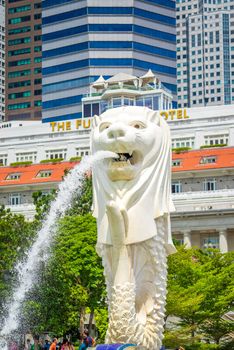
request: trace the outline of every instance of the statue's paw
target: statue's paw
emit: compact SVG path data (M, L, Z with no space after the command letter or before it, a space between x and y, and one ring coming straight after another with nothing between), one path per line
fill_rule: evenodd
M106 206L106 211L108 218L110 229L111 234L112 242L114 246L120 246L124 244L126 231L125 224L125 220L123 216L122 211L117 204L113 201L109 201Z

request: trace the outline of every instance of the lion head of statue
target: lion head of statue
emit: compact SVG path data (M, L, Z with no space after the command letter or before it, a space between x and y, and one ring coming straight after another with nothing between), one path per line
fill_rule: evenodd
M94 216L98 217L100 231L105 215L105 205L108 201L113 200L126 210L128 214L136 217L140 212L147 216L151 211L152 220L167 213L168 214L172 208L172 203L170 197L170 175L171 165L170 130L164 119L156 112L145 107L126 106L108 110L101 115L94 117L92 134L91 135L91 150L93 154L99 151L111 151L117 154L119 158L105 159L100 163L95 164L93 168L94 202Z
M111 151L117 153L119 157L110 159L105 164L105 169L110 181L129 181L140 176L141 172L153 163L158 155L162 141L162 134L159 117L148 109L136 107L124 107L110 110L104 113L100 118L95 120L96 126L94 129L92 139L92 150L95 152L102 150Z

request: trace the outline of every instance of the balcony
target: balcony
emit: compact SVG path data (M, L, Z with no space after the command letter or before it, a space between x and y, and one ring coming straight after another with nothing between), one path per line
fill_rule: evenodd
M34 219L35 211L35 206L34 204L30 204L24 203L26 204L10 205L6 205L5 207L6 209L10 209L13 214L20 214L25 216L27 220L31 221Z
M234 189L223 189L225 190L205 191L184 192L172 194L172 199L175 206L177 212L205 211L218 210L234 209Z

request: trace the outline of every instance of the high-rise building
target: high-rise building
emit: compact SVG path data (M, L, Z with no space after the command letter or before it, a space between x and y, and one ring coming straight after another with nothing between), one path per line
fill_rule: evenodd
M177 0L176 8L177 12L177 77L178 107L206 106L228 104L234 103L234 71L234 59L232 43L234 42L234 3L230 0Z
M6 4L6 93L6 120L24 120L41 119L41 96L42 92L41 85L41 64L42 59L41 54L41 0L8 0Z
M80 118L82 113L81 108L81 98L89 91L89 87L101 74L106 79L120 72L140 76L144 75L150 68L167 89L176 94L176 77L175 0L105 0L101 1L93 0L43 0L43 10L42 28L43 38L43 122Z
M5 112L5 2L4 0L0 0L0 122L4 120Z

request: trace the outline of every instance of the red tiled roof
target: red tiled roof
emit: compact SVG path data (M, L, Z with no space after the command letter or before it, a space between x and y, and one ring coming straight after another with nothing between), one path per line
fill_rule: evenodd
M72 168L79 162L62 162L60 163L38 164L34 164L26 166L12 167L14 166L8 167L0 167L0 186L22 185L31 184L43 183L60 182L64 175L64 171ZM50 170L52 171L51 176L47 177L37 177L37 174L41 171L48 171ZM21 174L19 179L13 180L6 180L7 176L14 173Z
M64 171L72 168L79 162L62 162L60 163L34 164L26 166L12 167L0 167L0 186L23 185L37 184L42 183L61 182L64 175ZM172 167L172 172L198 171L211 169L234 168L234 147L230 147L228 148L217 148L187 151L179 153L173 153L173 160L177 159L181 161L181 165ZM213 156L217 158L215 163L202 164L201 161L203 157L211 157ZM37 174L41 171L52 170L51 176L47 177L37 177ZM14 173L21 174L19 179L13 180L5 180L9 175Z
M173 172L194 171L199 171L211 169L234 168L234 147L227 147L223 148L214 148L204 149L198 150L186 151L179 153L173 153L172 160L180 160L182 163L178 166L173 166L172 169ZM216 157L216 163L210 163L206 164L202 163L202 157Z

